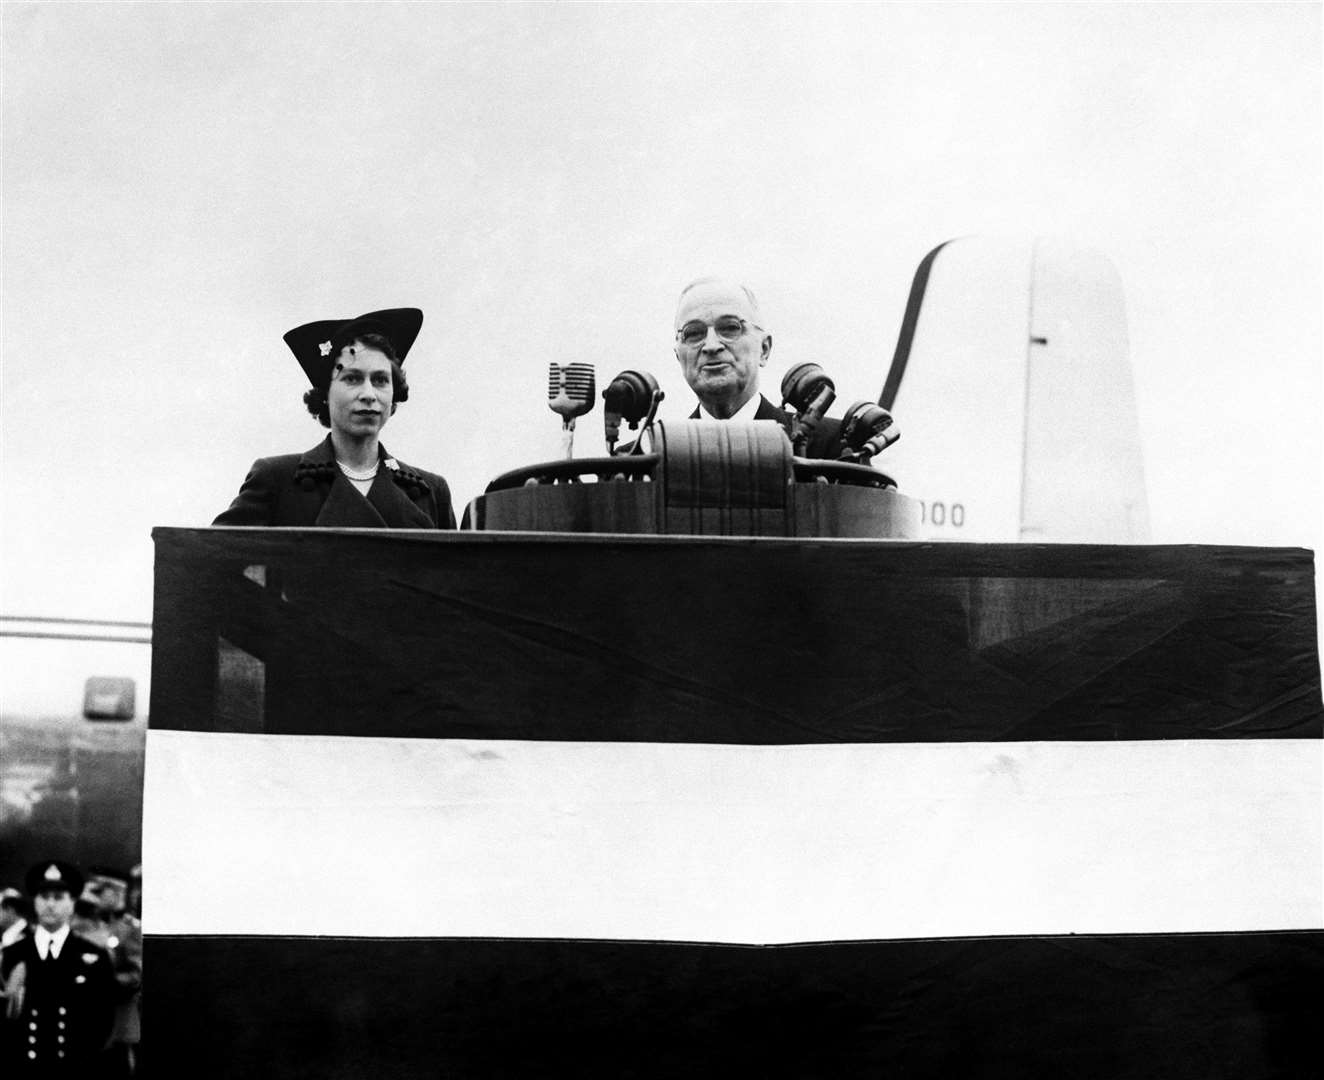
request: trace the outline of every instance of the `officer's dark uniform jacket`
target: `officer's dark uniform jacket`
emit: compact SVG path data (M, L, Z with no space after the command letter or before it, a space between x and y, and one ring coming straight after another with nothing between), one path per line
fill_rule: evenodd
M109 955L96 944L70 932L57 956L41 957L32 933L3 951L0 970L7 981L18 964L24 964L23 1005L18 1018L5 1022L3 1076L81 1078L95 1076L95 1062L106 1043L114 1018L117 985Z
M365 498L343 474L336 463L330 436L306 453L261 458L254 463L231 506L214 519L213 525L446 529L456 527L449 486L442 476L411 467L389 456L380 446L378 472Z

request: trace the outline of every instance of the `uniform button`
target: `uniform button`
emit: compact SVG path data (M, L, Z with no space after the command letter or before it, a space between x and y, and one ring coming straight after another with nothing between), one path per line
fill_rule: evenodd
M61 1035L57 1037L58 1043L63 1044L65 1041L65 1036Z
M30 1050L28 1053L28 1057L31 1059L35 1059L37 1056L36 1050Z
M31 1022L29 1026L31 1031L37 1031L38 1026L35 1022Z
M61 1030L65 1029L66 1025L64 1021L58 1021L57 1027Z
M62 1059L66 1056L63 1050L59 1050L61 1051L58 1051L58 1056L61 1060Z
M29 1043L35 1044L37 1040L36 1035L29 1035Z
M59 1015L64 1016L67 1011L65 1007L60 1007L58 1010Z

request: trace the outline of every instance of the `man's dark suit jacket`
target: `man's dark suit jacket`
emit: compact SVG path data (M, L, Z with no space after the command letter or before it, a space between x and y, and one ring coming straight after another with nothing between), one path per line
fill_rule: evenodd
M804 454L805 458L837 460L841 451L840 429L842 423L837 419L824 417L819 423L816 431L811 437ZM754 420L774 420L779 422L790 438L793 416L772 404L766 397L760 395L758 408L754 415ZM696 408L689 419L697 419L700 415L700 410Z
M336 464L330 436L307 453L266 457L255 461L232 504L213 521L214 526L264 526L453 529L456 525L449 487L443 477L396 461L381 447L379 469L366 498L345 478Z

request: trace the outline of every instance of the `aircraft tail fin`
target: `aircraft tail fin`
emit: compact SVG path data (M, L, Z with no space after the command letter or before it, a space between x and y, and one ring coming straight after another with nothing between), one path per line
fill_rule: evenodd
M1148 511L1123 293L1116 269L1103 254L1047 239L1007 240L973 237L948 241L929 252L917 268L893 360L879 401L905 425L906 437L888 452L886 467L908 493L924 503L924 531L930 538L977 541L1024 540L1141 543L1148 541Z

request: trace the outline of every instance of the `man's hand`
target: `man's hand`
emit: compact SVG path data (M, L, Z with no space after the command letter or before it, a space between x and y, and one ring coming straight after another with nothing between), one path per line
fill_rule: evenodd
M6 1002L6 1018L10 1020L17 1020L22 1012L25 991L26 967L25 963L18 963L12 971L5 985L4 994Z

